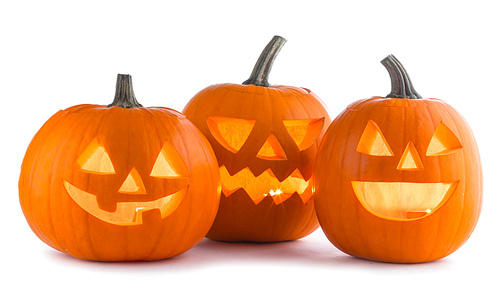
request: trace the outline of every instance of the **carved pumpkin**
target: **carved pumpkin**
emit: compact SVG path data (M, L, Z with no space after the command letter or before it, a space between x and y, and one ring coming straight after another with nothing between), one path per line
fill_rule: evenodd
M184 109L186 116L198 127L211 143L219 162L223 195L217 217L207 237L212 239L226 241L247 241L266 242L292 240L306 236L318 227L312 199L313 193L311 179L316 151L321 137L330 121L326 108L314 93L307 89L288 86L270 86L267 80L274 59L286 40L276 35L261 54L249 80L245 81L243 85L235 84L222 84L209 86L194 96Z
M314 179L316 192L315 201L318 217L322 228L329 239L336 247L348 254L373 260L391 262L425 262L445 257L460 247L470 236L478 220L482 201L482 171L477 146L469 126L460 114L448 104L438 99L423 99L416 93L404 68L392 55L381 61L389 72L392 82L392 92L386 97L375 97L354 102L334 120L326 133L318 153Z
M144 108L136 101L131 85L131 76L119 74L115 101L107 107L98 105L79 105L60 111L50 118L35 136L28 148L22 166L19 184L20 202L27 221L37 236L51 247L75 257L84 259L110 261L163 259L180 254L194 246L205 236L215 218L220 196L220 181L216 159L208 142L195 126L180 113L167 108L157 107Z

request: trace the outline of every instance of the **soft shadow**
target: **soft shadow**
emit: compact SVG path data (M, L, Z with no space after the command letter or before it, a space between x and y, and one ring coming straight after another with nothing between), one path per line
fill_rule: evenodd
M243 242L235 243L214 241L205 238L197 245L183 254L169 259L147 262L143 261L123 262L101 262L81 260L53 250L49 252L48 256L55 260L70 263L77 266L102 268L108 270L126 270L131 273L143 271L146 269L150 272L157 270L163 273L165 269L182 270L201 269L205 267L248 264L257 263L255 264L304 265L337 268L358 268L392 270L407 269L414 266L445 266L450 263L445 259L419 264L400 264L377 262L353 257L345 254L334 247L321 232L317 232L300 240L274 243L249 243ZM134 269L126 269L130 266Z
M249 263L253 262L266 263L301 263L309 265L331 267L350 267L354 266L359 267L380 268L384 269L391 267L397 269L401 268L405 269L410 267L419 266L442 266L448 263L447 259L442 259L426 263L408 264L379 262L350 256L342 252L333 246L326 238L322 238L322 233L315 232L315 234L299 240L286 242L270 243L231 243L214 241L205 239L193 249L192 254L196 253L198 257L212 263L222 263L226 262L235 263L242 262Z

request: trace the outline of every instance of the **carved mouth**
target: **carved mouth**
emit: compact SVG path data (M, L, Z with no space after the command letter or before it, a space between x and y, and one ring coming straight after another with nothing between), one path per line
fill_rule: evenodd
M119 202L117 203L115 212L109 212L101 209L98 205L96 196L80 189L63 180L65 189L73 200L83 209L90 214L106 222L117 225L139 225L143 223L143 213L156 209L160 211L161 219L163 219L170 215L179 205L185 195L187 188L185 188L175 193L152 201L136 202Z
M401 182L375 182L351 181L352 186L357 198L367 211L379 217L394 220L416 220L428 216L434 212L446 202L453 193L458 185L459 181L447 183L423 183Z
M244 189L248 195L256 205L258 204L267 197L271 197L276 205L279 205L288 199L295 193L297 193L305 204L311 199L313 192L310 184L310 180L305 180L297 168L290 176L280 182L275 176L269 168L257 177L254 175L248 167L241 170L237 173L231 176L225 166L221 166L220 169L222 188L222 192L228 197L240 188Z

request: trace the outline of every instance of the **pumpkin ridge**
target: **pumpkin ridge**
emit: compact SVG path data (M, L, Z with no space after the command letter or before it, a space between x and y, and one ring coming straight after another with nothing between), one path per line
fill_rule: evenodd
M300 187L286 184L287 189L282 191L277 183L286 179L296 170L307 179L312 179L313 159L325 130L330 121L326 107L310 90L291 86L277 85L262 86L247 82L243 84L220 84L203 89L192 98L183 110L189 120L195 124L211 143L218 159L219 167L225 166L229 174L234 175L241 171L250 170L255 177L249 177L255 200L260 198L258 189L262 190L261 195L273 193L257 205L255 203L244 189L239 189L236 184L247 183L235 178L230 181L227 187L238 189L228 197L222 193L219 211L213 226L207 236L211 239L227 241L276 241L293 240L306 236L299 231L310 231L310 227L305 227L301 225L313 225L310 215L313 205L304 205L299 193ZM291 136L283 120L310 120L307 115L313 115L317 118L324 117L324 124L317 138L310 141L313 131L308 131L307 141L311 142L307 149L300 150L296 139ZM228 149L217 133L219 127L207 122L208 117L216 117L237 118L256 121L247 138L248 125L243 125L239 131L236 122L230 123L235 129L224 127L226 132L242 136L225 137L233 141L234 149ZM253 178L263 175L267 171L275 176L267 186L252 182ZM285 217L284 210L278 207L286 207L286 212L293 213L294 217ZM255 211L252 217L239 212L248 210ZM264 79L263 75L269 72L260 71L257 78ZM291 196L280 205L275 205L288 196ZM290 233L296 233L294 239L288 239ZM300 199L302 205L289 198ZM261 180L266 184L270 177ZM274 215L265 220L265 215ZM247 193L246 198L239 193ZM226 185L223 178L222 185ZM266 61L270 61L275 55ZM256 64L256 70L260 64Z
M77 112L71 112L81 114L81 118L77 121L79 123L76 125L81 125L82 120L84 116L89 117L89 113L95 114L100 116L100 119L95 127L95 131L99 131L101 126L104 121L106 114L102 113L101 106L94 106L82 107L82 109L87 108L85 112L81 111ZM88 232L88 237L87 241L83 241L83 243L88 243L86 251L87 249L90 254L90 257L88 255L82 256L84 257L95 259L98 257L95 248L94 242L89 233ZM75 158L71 159L76 159L78 154L86 148L82 146L81 138L79 139L80 145L74 150L76 155L70 155ZM85 221L87 229L90 225L90 221L95 216L89 215L91 214L86 214ZM86 135L91 124L89 122L87 126L84 130ZM88 186L88 181L85 188L89 187ZM68 194L69 200L71 202L71 196L70 198ZM89 143L85 143L86 146ZM73 182L73 178L70 180Z
M30 212L33 206L33 198L30 194L26 194L22 192L29 187L33 187L34 173L33 168L35 165L36 160L41 153L38 151L32 151L29 149L26 153L25 159L30 161L29 162L29 168L25 168L28 164L24 160L21 166L21 173L20 179L18 183L19 191L19 196L21 204L26 201L28 208L22 207L23 213L32 220L33 216ZM36 134L34 138L39 142L43 143L57 125L61 121L64 116L68 111L60 110L47 121L40 129ZM50 246L56 249L54 245L51 240L50 240L42 234L41 230L36 222L32 221L33 225L32 229L40 238ZM26 169L31 172L24 176L23 171ZM37 137L43 137L42 139L38 139Z
M460 140L466 138L462 133L461 129L457 129L456 124L457 120L455 116L456 112L450 111L449 107L446 103L438 102L437 106L438 105L442 106L442 110L446 112L452 120L453 123L457 132L452 132L458 134ZM456 248L450 245L442 254L441 257L448 255L457 249L464 244L464 242ZM457 225L457 229L454 233L453 239L452 243L457 243L456 239L459 233L458 232L460 225ZM461 208L466 207L465 203L466 197L462 197ZM466 166L462 165L463 173L464 175L468 175ZM464 214L463 209L460 215L460 219L459 223L462 223ZM470 234L466 237L466 241L469 237L477 224L477 220L472 228ZM463 185L466 185L466 183L459 183ZM469 133L473 134L472 133L469 128ZM480 211L479 211L477 216L479 216ZM463 179L464 182L468 180ZM479 210L480 210L480 206L479 205Z
M166 109L156 108L127 109L94 105L80 104L58 111L39 130L29 144L21 168L19 183L19 194L21 207L31 228L40 239L54 249L77 258L99 261L154 260L176 256L197 244L210 228L216 215L220 195L216 159L208 143L196 127L185 117ZM166 199L155 199L151 201L142 201L144 193L131 193L136 191L133 185L140 185L153 195L168 195L177 183L158 170L154 176L150 175L150 163L156 163L157 149L165 140L172 146L172 163L161 164L165 166L171 165L178 166L184 161L189 165L178 169L189 170L188 196L179 207L163 207ZM141 212L135 220L145 220L141 225L115 225L121 221L119 212L111 223L101 220L90 212L84 210L80 204L88 200L86 194L77 195L78 199L72 198L65 189L64 180L95 197L100 196L111 204L116 197L129 216L130 211ZM174 215L163 216L154 204L162 204L162 208L175 208ZM89 143L98 148L96 153L86 151ZM131 171L135 171L131 178L125 177ZM101 141L97 143L90 142L98 137ZM81 170L82 162L87 170ZM118 187L124 187L123 191L119 191ZM164 179L153 179L149 176ZM84 204L94 205L90 202Z
M58 174L54 173L55 166L52 162L51 167L49 174L52 176L49 179L48 191L50 191L47 196L47 200L48 204L47 209L49 211L48 215L50 215L48 220L50 223L52 231L57 242L58 250L64 253L69 253L67 245L68 243L62 244L67 241L65 241L56 236L57 232L56 225L54 225L53 219L57 219L59 215L53 215L57 212L57 209L53 209L54 205L53 201L61 201L65 198L57 197L60 199L55 199L54 190L58 190L52 185L61 185L61 179L53 179ZM87 115L81 114L76 118L74 123L68 125L68 119L65 119L64 127L63 131L54 131L58 134L67 135L72 135L72 132L75 127L78 127L80 121ZM58 159L62 156L59 155L67 151L60 152L62 151L62 146L57 146L57 151L54 156L54 159ZM65 114L66 117L72 114Z
M447 256L462 246L469 237L477 224L482 200L482 174L476 144L470 129L461 115L442 100L373 97L368 99L355 101L332 122L323 139L316 158L314 184L316 190L315 201L318 218L326 235L332 244L344 252L353 256L384 262L416 263L431 261ZM377 122L394 155L370 154L357 150L363 129L369 120ZM364 207L362 202L353 195L353 188L345 183L352 181L382 183L377 189L395 196L391 199L377 193L369 193L368 208ZM434 149L439 152L429 154L426 152L440 124L447 126L446 134ZM404 216L412 221L402 221L382 217L370 210L382 211L383 215L395 215L408 208L411 213ZM404 160L405 152L411 146L411 153L418 171L411 165L396 165ZM401 93L407 95L412 88L406 78L401 76L402 83L407 91ZM454 151L439 154L440 146ZM412 196L421 189L426 192L417 197ZM436 206L431 209L419 209L425 205ZM415 163L419 156L422 166ZM448 189L443 197L444 188Z

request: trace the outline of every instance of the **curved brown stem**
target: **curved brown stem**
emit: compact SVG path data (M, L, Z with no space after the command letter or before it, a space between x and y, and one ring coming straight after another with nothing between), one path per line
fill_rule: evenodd
M137 100L134 93L132 85L132 76L125 74L118 74L117 79L115 96L113 102L107 106L108 108L116 106L123 108L132 108L143 107Z
M391 93L386 96L386 98L396 98L419 99L423 98L418 94L414 88L408 75L405 69L396 57L389 55L380 62L382 63L389 73L391 81Z
M262 52L260 56L255 65L251 75L249 79L242 83L245 85L254 85L266 87L270 87L271 86L268 81L268 78L274 61L277 55L287 40L280 36L274 36Z

